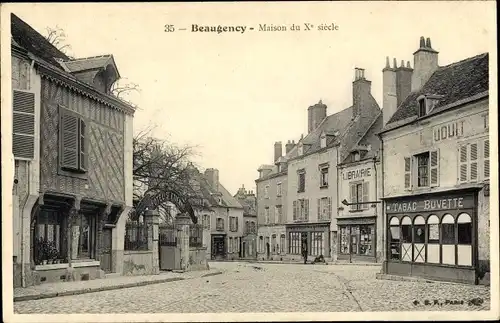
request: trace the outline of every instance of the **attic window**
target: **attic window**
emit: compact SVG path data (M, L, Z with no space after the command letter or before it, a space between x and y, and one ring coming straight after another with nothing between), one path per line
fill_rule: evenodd
M303 155L303 145L301 142L298 147L298 154L299 156Z
M427 113L427 106L425 97L422 97L418 99L418 116L419 118L425 116Z
M327 142L326 138L326 134L323 133L320 138L320 144L321 148L325 148L326 146L326 142Z
M359 151L355 151L354 153L353 151L353 157L354 161L359 161L360 159L360 153Z

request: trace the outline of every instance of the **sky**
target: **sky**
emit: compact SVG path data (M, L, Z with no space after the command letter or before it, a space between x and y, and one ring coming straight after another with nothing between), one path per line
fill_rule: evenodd
M328 106L328 116L348 107L352 104L352 85L355 67L365 68L365 78L372 80L372 94L382 108L382 71L387 56L413 64L413 54L418 48L420 36L430 37L433 48L439 51L439 65L445 65L488 51L496 51L495 2L429 2L377 2L213 3L150 3L8 4L8 8L45 36L47 27L61 27L66 35L66 42L72 46L69 54L77 58L106 54L113 54L121 76L139 85L141 91L128 97L139 107L134 116L134 132L153 127L153 135L177 144L195 146L197 153L193 160L201 168L218 168L220 182L234 195L242 183L248 189L254 189L258 166L272 163L275 141L297 140L307 133L307 108L321 100ZM191 24L206 25L247 25L245 33L192 33ZM304 31L304 22L318 27L321 23L338 25L337 31ZM288 25L287 32L259 32L259 24ZM302 31L290 31L290 24L302 25ZM165 32L165 24L174 25L176 32Z

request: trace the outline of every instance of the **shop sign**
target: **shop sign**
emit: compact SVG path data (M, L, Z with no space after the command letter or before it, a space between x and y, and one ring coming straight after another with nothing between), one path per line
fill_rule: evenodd
M433 137L435 142L439 142L440 141L449 139L462 137L464 133L464 121L460 120L460 121L453 122L446 124L437 126L433 128Z
M418 197L410 197L404 200L399 200L395 202L388 201L386 204L386 214L397 213L405 213L424 212L444 210L467 209L475 208L473 195L452 195L454 196L432 197L433 198L425 197L420 198Z
M370 177L371 175L371 168L369 167L365 168L362 168L354 170L344 172L343 175L343 179L345 180L349 180L360 179L366 177Z

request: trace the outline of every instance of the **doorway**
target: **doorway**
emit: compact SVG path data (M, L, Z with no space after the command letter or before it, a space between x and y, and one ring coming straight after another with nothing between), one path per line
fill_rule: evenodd
M241 247L242 255L241 255L244 259L246 256L246 242L242 242L242 249Z
M266 254L268 260L270 257L270 244L268 243L266 243Z
M223 236L213 236L212 239L212 259L225 259L226 257L225 237Z

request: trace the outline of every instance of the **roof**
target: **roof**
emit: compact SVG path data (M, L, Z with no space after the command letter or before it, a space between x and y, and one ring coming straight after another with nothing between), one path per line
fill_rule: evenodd
M219 183L218 186L218 192L222 194L222 204L227 207L234 208L243 208L243 206L239 203L237 199L232 196L226 189L223 185Z
M326 117L319 125L317 128L312 131L300 141L303 145L303 155L312 153L321 149L320 143L320 137L324 130L327 134L331 134L335 131L339 131L341 134L349 127L352 120L353 112L353 106L349 107L336 113ZM298 153L297 149L293 149L290 153L290 158L298 157ZM328 138L327 146L331 146L336 139L337 138Z
M59 66L55 58L66 60L69 60L69 57L59 50L53 45L43 36L13 13L11 13L11 34L14 41L20 46L33 54L58 67Z
M362 157L362 159L370 159L376 157L376 155L381 146L381 142L377 134L380 132L383 127L383 115L381 112L366 132L356 145L358 147L370 147ZM346 163L350 162L348 155L341 163Z
M385 127L383 131L395 128L396 122L398 127L411 122L418 116L418 111L417 98L421 95L438 95L442 96L439 101L429 114L435 114L447 110L454 103L480 94L489 90L489 57L488 53L485 53L445 66L438 68L420 90L410 93L398 108ZM404 122L405 118L409 121Z
M65 69L72 73L76 73L81 74L79 73L87 71L91 70L104 69L109 65L112 65L116 72L118 78L120 77L115 63L113 55L109 54L105 55L76 59L68 60L70 61L59 62Z

